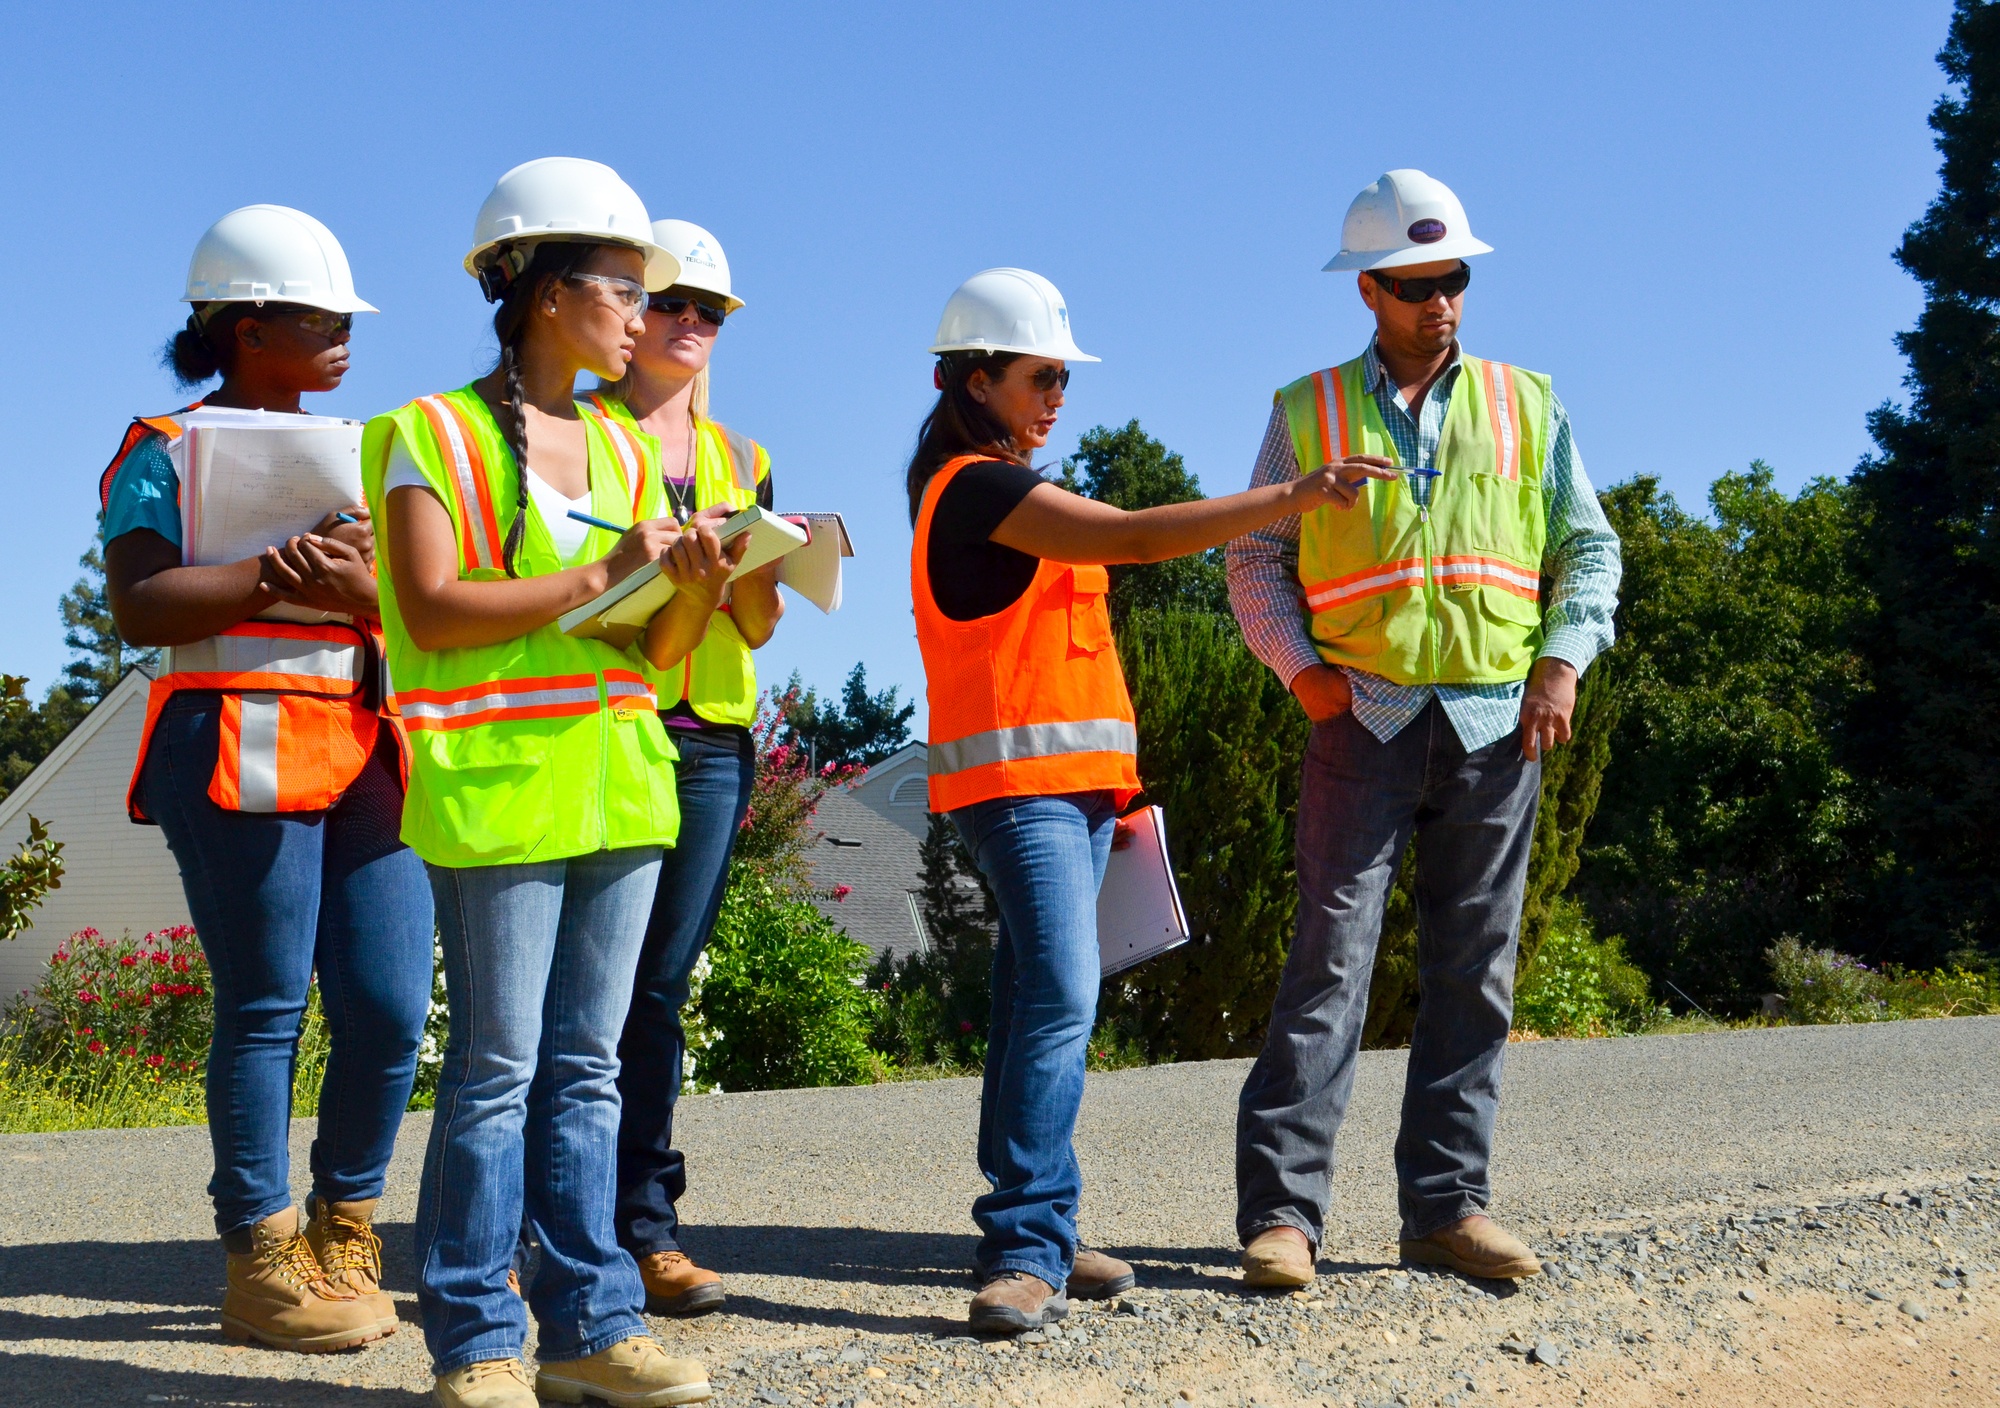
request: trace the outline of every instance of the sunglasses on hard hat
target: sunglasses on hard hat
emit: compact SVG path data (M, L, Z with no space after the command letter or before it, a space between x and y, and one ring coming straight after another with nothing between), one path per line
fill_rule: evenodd
M1380 287L1402 302L1413 304L1422 304L1441 294L1448 298L1455 298L1464 292L1469 284L1471 273L1470 266L1461 261L1458 269L1440 277L1403 279L1381 271L1369 271L1370 275Z
M670 290L651 295L648 302L648 311L657 312L673 317L679 317L691 304L701 320L715 327L723 326L728 310Z
M641 283L621 277L595 273L572 272L563 276L566 281L594 284L604 289L610 299L628 318L640 313L646 303L647 293Z

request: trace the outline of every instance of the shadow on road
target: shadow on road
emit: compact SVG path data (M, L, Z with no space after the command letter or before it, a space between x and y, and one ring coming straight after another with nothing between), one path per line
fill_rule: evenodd
M113 1361L79 1359L30 1353L10 1353L5 1356L6 1401L11 1404L87 1404L94 1408L140 1408L165 1402L177 1405L225 1405L229 1408L416 1408L430 1403L429 1395L396 1389L353 1387L307 1381L241 1377L142 1368Z

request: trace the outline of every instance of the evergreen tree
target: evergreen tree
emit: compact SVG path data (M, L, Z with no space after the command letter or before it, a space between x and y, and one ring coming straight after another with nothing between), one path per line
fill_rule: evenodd
M112 690L128 669L138 665L153 666L158 660L158 650L127 648L120 636L110 610L104 575L104 563L95 541L78 562L86 572L59 601L59 612L65 628L65 643L73 655L63 674L69 694L92 706Z
M991 1014L991 976L998 921L998 905L947 816L932 814L920 851L922 885L919 902L926 938L926 949L898 960L886 952L871 971L870 984L885 994L874 1040L877 1050L905 1064L971 1064L984 1059Z
M1994 729L2000 717L2000 3L1958 0L1940 63L1952 84L1930 118L1942 160L1940 194L1901 242L1896 261L1925 287L1925 305L1914 329L1897 338L1909 364L1907 409L1884 405L1869 420L1880 453L1860 466L1853 480L1864 523L1856 542L1880 612L1859 635L1871 667L1874 696L1856 713L1855 754L1879 787L1880 813L1894 856L1881 920L1887 956L1927 965L1966 947L2000 955L2000 740Z
M0 675L0 799L9 794L88 712L89 705L78 700L62 685L52 686L39 707L28 702L25 677Z
M830 764L858 767L872 766L907 744L915 703L899 703L899 690L895 685L871 694L866 687L865 665L857 663L845 681L840 701L820 700L815 689L803 688L795 671L784 692L785 742L808 750L814 766L822 769Z
M1128 511L1201 499L1205 496L1179 456L1145 433L1135 418L1119 430L1098 426L1082 435L1076 453L1063 461L1062 484L1066 489ZM1110 567L1111 587L1109 603L1115 622L1122 622L1132 609L1200 610L1225 614L1229 611L1223 551L1219 549L1158 563Z

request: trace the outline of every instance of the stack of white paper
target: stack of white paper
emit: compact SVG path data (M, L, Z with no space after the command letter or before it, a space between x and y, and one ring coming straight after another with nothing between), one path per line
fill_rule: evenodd
M778 580L803 596L829 615L837 611L842 601L842 558L855 556L842 516L837 513L804 513L783 515L808 531L807 543L784 558L780 565Z
M351 420L205 407L188 415L182 435L168 449L181 482L184 564L219 565L259 556L263 550L315 529L327 514L362 501L359 455L363 423ZM332 614L281 603L261 613L264 617L313 622L339 618Z
M1163 809L1153 805L1121 820L1098 899L1097 918L1101 976L1109 977L1187 942L1190 935L1168 852Z

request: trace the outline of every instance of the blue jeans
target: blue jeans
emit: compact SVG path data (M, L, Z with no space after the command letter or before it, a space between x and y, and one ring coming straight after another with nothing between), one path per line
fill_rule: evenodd
M520 1355L525 1338L526 1309L505 1283L523 1230L542 1248L537 1271L525 1288L540 1327L539 1359L556 1362L586 1357L644 1330L638 1267L614 1236L614 1150L619 1117L616 1045L659 869L660 847L635 847L552 861L469 868L430 867L448 990L450 1026L419 1195L416 1240L424 1330L437 1375L471 1363Z
M686 1189L685 1160L672 1141L674 1110L684 1074L685 1038L681 1014L689 995L689 977L711 935L726 889L733 841L748 809L755 772L755 750L747 731L738 729L671 730L681 756L675 766L680 812L680 839L663 857L656 896L638 963L632 1001L619 1045L621 1117L618 1135L618 1238L636 1257L679 1248L676 1202Z
M1077 1245L1077 1216L1083 1180L1071 1141L1083 1091L1088 1041L1094 1024L1100 973L1095 906L1110 849L1116 815L1111 792L997 798L951 812L952 820L997 899L1001 914L993 968L992 1013L982 1092L978 1161L991 1189L972 1205L982 1235L974 1256L984 1277L1006 1270L1023 1271L1061 1289L1068 1277Z
M218 1234L236 1234L293 1204L287 1143L298 1038L316 968L331 1045L310 1159L314 1190L326 1201L378 1198L409 1094L431 986L432 904L421 861L398 840L403 794L395 741L384 731L376 754L336 805L322 812L250 813L222 809L207 796L219 746L220 694L185 690L167 704L151 735L140 783L145 810L159 823L181 872L189 910L209 965L216 1017L205 1091L215 1170L209 1186Z
M1415 838L1420 1002L1409 1055L1396 1159L1402 1238L1417 1239L1488 1206L1492 1135L1512 1008L1512 986L1526 870L1539 798L1540 764L1523 760L1517 734L1468 755L1436 702L1385 745L1347 714L1314 727L1304 763L1297 829L1298 919L1265 1043L1240 1095L1237 1141L1238 1233L1244 1242L1275 1226L1293 1226L1319 1247L1330 1197L1335 1140L1351 1091L1386 902L1405 848Z

